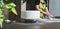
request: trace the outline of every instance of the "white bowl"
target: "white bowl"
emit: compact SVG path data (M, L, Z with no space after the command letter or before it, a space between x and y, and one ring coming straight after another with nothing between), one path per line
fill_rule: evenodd
M35 19L40 18L40 11L22 11L21 14L21 18L28 19Z

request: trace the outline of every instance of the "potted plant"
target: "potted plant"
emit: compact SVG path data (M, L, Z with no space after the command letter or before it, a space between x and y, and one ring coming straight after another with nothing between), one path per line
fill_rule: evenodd
M0 0L0 27L2 27L3 20L8 16L5 16L9 14L7 14L5 15L3 11L5 11L5 13L9 13L11 11L16 15L18 15L15 7L17 6L12 2L9 0Z

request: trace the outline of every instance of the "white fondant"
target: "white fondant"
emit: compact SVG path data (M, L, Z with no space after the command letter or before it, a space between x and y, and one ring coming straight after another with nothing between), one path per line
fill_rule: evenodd
M40 18L40 11L22 11L21 14L21 18L31 19L35 19Z

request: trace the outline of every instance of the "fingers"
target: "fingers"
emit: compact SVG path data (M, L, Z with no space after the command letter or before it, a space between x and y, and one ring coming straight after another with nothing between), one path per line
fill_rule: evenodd
M48 19L49 18L52 18L54 16L50 14L47 14Z

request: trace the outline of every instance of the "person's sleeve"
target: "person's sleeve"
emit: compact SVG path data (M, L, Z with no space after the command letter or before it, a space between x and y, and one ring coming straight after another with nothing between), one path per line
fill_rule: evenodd
M39 5L40 1L41 0L35 0L35 5Z

